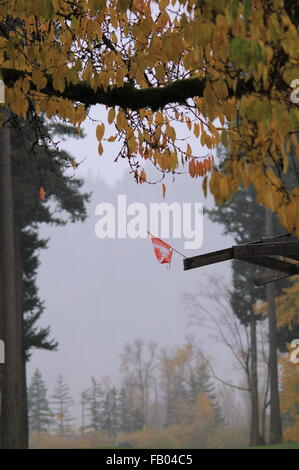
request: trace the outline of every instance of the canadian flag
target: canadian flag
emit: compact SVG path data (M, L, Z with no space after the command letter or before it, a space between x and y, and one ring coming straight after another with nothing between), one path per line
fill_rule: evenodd
M170 265L173 253L173 249L170 245L156 237L152 236L151 235L151 240L153 244L156 257L160 264L168 264Z

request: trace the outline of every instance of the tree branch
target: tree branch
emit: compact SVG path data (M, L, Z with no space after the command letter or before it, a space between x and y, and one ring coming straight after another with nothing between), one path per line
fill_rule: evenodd
M218 381L219 381L223 384L232 388L233 388L237 389L241 391L245 391L249 392L250 390L250 388L247 388L236 385L229 382L227 382L222 379L216 375L212 366L208 360L207 362L208 366L211 371L213 377Z
M121 87L111 87L107 89L100 87L95 91L85 81L77 84L68 84L63 92L54 89L51 76L47 76L48 82L46 87L40 91L49 96L55 96L69 99L76 102L80 102L88 106L98 104L102 104L110 106L118 106L135 110L143 108L149 108L153 110L162 109L168 104L173 103L182 104L189 98L198 97L202 97L206 82L206 78L196 78L180 79L162 87L151 87L143 89L135 88L133 84L126 83ZM20 77L30 76L30 72L2 68L1 70L4 83L10 88ZM253 83L249 80L246 82L240 79L235 92L229 87L229 96L235 96L239 97L254 91ZM32 90L36 88L31 84Z

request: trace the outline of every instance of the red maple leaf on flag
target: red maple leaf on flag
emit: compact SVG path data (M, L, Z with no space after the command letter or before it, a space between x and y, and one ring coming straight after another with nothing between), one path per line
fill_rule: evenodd
M172 257L173 253L173 249L170 245L156 237L152 236L151 235L151 240L153 244L156 257L160 264L170 264L171 262Z

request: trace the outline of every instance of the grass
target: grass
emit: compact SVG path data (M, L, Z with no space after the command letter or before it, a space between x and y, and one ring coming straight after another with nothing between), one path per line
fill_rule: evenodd
M299 449L299 443L289 442L285 442L280 444L267 445L254 447L250 447L250 449Z

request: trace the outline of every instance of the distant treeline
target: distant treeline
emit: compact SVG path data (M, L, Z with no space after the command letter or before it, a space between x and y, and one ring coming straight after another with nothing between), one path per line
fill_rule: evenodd
M203 445L198 439L202 433L205 437L219 426L225 426L214 383L208 373L207 361L201 352L196 350L190 342L171 351L161 348L155 343L145 343L141 340L135 340L132 344L128 344L124 347L121 359L121 382L119 386L112 385L109 379L99 380L92 376L90 383L80 396L81 412L81 422L79 427L74 425L74 420L71 414L71 407L74 402L68 386L61 375L57 380L53 396L48 399L46 385L39 370L34 371L28 391L30 433L35 434L54 433L62 437L80 432L84 434L92 432L98 432L114 440L120 434L128 435L137 431L175 429L183 426L190 433L194 427L195 445Z

